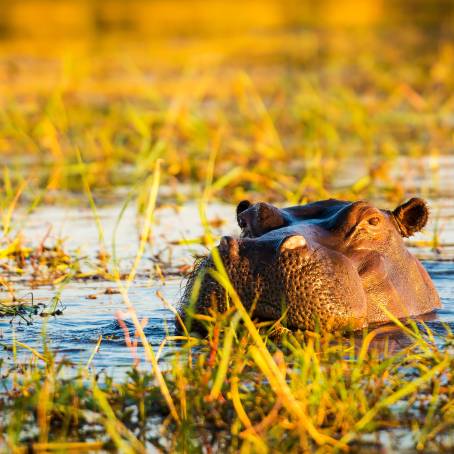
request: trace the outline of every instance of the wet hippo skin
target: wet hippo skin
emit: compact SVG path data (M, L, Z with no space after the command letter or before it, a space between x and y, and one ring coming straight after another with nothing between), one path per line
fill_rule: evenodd
M392 211L382 210L365 201L350 202L332 199L281 209L266 203L241 202L237 208L237 220L242 232L239 238L222 237L218 249L226 270L232 283L245 307L259 320L282 320L289 329L358 329L368 325L390 321L388 313L400 319L430 313L441 306L438 294L428 274L420 263L407 249L403 239L422 229L428 221L428 209L425 202L418 198L413 198ZM225 291L206 270L214 267L212 257L208 256L198 263L193 274L189 279L180 306L183 317L192 294L196 312L208 313L212 310L224 311L226 307ZM193 294L198 275L201 285L197 294Z

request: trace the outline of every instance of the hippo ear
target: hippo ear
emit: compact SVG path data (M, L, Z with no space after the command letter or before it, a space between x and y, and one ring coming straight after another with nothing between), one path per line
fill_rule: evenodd
M244 200L240 202L239 202L238 206L237 204L236 213L237 215L249 208L252 204L251 203L249 200Z
M419 198L413 198L399 206L392 212L393 218L397 225L400 234L404 237L409 237L415 233L423 229L427 222L428 221L429 211L425 201Z
M285 221L280 210L276 207L268 203L260 202L252 205L247 201L242 201L237 208L237 218L238 224L242 230L242 236L255 237L260 236L267 232L282 226L285 225Z
M237 206L236 211L237 221L240 228L243 229L245 228L245 223L239 216L241 213L245 211L252 206L251 202L248 200L242 200Z

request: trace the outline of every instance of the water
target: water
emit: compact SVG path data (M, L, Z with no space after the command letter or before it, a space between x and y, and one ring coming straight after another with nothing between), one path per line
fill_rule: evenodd
M102 343L92 362L97 370L103 369L118 378L139 359L143 364L144 356L141 347L133 352L125 343L125 328L133 340L135 331L121 295L116 292L116 283L91 279L84 281L72 281L61 288L59 308L63 308L63 315L47 317L35 316L31 325L18 318L0 318L0 344L11 346L14 338L42 352L44 338L53 351L76 364L86 365L101 335ZM174 314L157 296L157 291L170 304L175 305L181 295L183 278L178 270L193 263L193 255L206 252L206 248L196 245L180 245L176 243L198 238L204 233L198 218L198 210L196 204L188 204L182 208L164 207L157 210L154 232L154 245L147 250L138 271L138 275L129 291L129 297L141 319L147 319L145 334L156 351L166 335L174 333ZM65 250L75 251L88 262L95 261L100 245L98 232L91 211L78 208L44 207L38 209L32 214L21 219L24 236L36 244L46 235L51 226L52 230L47 243L51 245L55 238L65 238ZM127 209L118 226L116 237L116 253L122 270L129 271L136 255L139 243L136 210L132 207ZM34 304L51 304L52 298L60 291L60 287L42 286L31 290L25 280L16 280L15 284L18 297L30 302L32 293ZM216 225L226 220L226 225L212 227L214 232L227 231L235 234L236 227L233 222L234 207L217 204L208 208L208 217ZM99 216L103 227L106 246L110 251L121 204L99 209ZM13 361L11 350L0 350L0 357ZM28 350L18 348L19 361L31 355ZM158 263L166 278L164 280L155 272L154 263ZM169 353L173 347L167 346L163 353ZM0 292L0 298L8 296ZM82 266L89 271L89 265Z
M134 338L134 330L121 296L105 290L116 287L114 283L96 280L74 281L62 288L60 298L64 310L62 315L42 318L37 315L29 326L19 319L0 319L0 343L11 346L13 337L42 352L44 337L57 355L64 356L76 364L85 365L92 353L100 336L102 336L101 349L94 355L93 364L98 370L103 369L115 376L121 376L136 360L144 362L142 348L134 352L125 344L125 327ZM156 351L167 334L172 334L174 329L174 315L155 293L159 291L167 302L174 305L180 299L182 279L180 269L193 263L193 255L205 252L204 248L189 243L203 234L196 204L189 203L181 208L162 206L156 213L156 225L154 229L154 246L147 250L136 279L130 289L130 297L140 317L148 320L144 331ZM424 233L417 234L408 243L412 252L422 259L440 294L443 305L435 319L427 322L441 341L445 333L444 322L454 329L454 207L451 197L453 193L454 159L444 157L437 163L415 164L413 169L407 160L396 167L406 172L406 185L415 187L415 193L431 195L432 218ZM78 252L80 256L94 260L100 246L98 233L91 211L87 209L43 206L33 213L20 219L25 237L37 244L51 227L50 239L58 237L66 238L65 245L66 249ZM138 248L138 227L135 209L129 206L118 225L116 236L116 251L122 270L129 270ZM237 234L233 205L213 204L208 208L208 218L213 221L214 232L218 234ZM112 205L99 210L106 246L110 250L121 205ZM19 280L16 284L18 295L26 299L33 293L34 302L49 303L59 289L48 286L30 289L26 281ZM437 222L441 245L436 251L430 244ZM11 352L5 349L0 352L1 357L12 361ZM19 359L29 358L30 354L27 350L19 349ZM403 343L402 334L394 334L395 345ZM155 268L157 262L166 277L161 279ZM170 344L162 350L166 353L178 347ZM188 241L186 245L175 244L184 240ZM438 196L434 198L434 186Z

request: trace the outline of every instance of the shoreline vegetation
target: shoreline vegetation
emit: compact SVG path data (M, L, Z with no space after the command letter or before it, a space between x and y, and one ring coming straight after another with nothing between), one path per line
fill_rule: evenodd
M232 204L247 198L292 205L330 197L379 200L386 206L416 194L434 200L432 237L429 241L415 240L413 246L443 250L438 201L452 198L454 189L442 180L446 160L453 153L454 69L453 27L454 8L445 2L418 2L418 9L408 2L369 1L361 7L349 0L343 10L334 1L308 2L304 11L296 0L253 2L233 2L131 1L0 1L0 142L0 321L12 322L5 330L42 319L42 346L38 349L16 339L6 343L0 331L0 452L144 452L156 449L165 452L376 452L381 449L438 452L454 450L454 337L448 322L435 332L424 321L400 321L353 335L311 332L275 334L275 326L253 322L229 282L219 257L212 272L228 293L231 310L200 317L208 329L203 339L185 331L177 336L170 327L159 348L152 347L144 331L147 320L139 317L129 293L151 254L159 207L198 201L199 219L190 220L203 226L203 236L190 241L209 252L218 241L207 213L207 206L220 200ZM100 281L121 297L131 324L122 326L132 359L139 348L146 357L119 381L92 363L105 341L100 335L84 365L53 351L47 340L48 320L65 312L60 296L66 285L87 280ZM88 257L49 233L40 238L25 238L22 231L29 212L52 205L90 207L98 238L98 250ZM116 253L116 228L129 205L137 206L137 255L126 268ZM98 207L122 200L112 239L106 236ZM152 283L186 275L191 268L168 271L159 262L148 276ZM46 304L16 289L52 288L53 296ZM176 303L158 295L170 311ZM405 343L395 344L395 331Z

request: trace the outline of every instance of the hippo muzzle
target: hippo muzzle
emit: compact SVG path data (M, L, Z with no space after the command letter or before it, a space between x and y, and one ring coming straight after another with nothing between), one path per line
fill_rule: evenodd
M305 205L281 209L265 203L251 204L245 200L237 206L237 220L242 231L240 238L223 237L217 247L228 275L242 302L254 318L273 321L280 320L289 328L316 330L359 329L369 324L389 321L389 313L398 318L409 317L433 311L440 306L439 297L427 273L419 262L406 248L402 238L420 230L427 222L428 213L425 203L420 199L412 199L392 212L378 209L366 202L346 202L332 199ZM184 313L199 273L204 272L195 302L195 312L207 313L211 310L225 311L226 307L226 292L206 270L214 267L212 257L208 256L200 262L187 284L180 309Z

